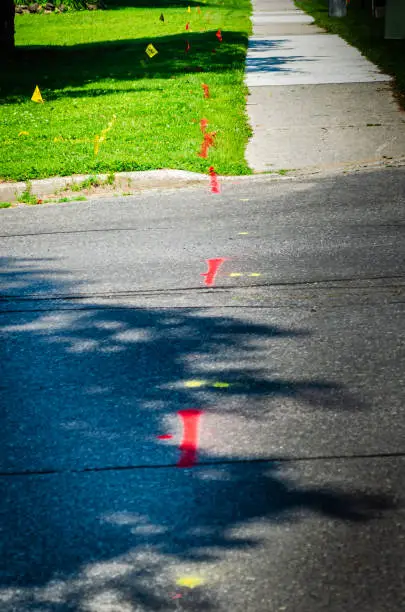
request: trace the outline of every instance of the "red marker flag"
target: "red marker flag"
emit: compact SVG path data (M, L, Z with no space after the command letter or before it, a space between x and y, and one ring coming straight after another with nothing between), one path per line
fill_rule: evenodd
M211 192L214 193L220 193L220 190L217 175L214 170L213 166L210 166L209 170L211 187Z
M200 128L203 134L204 134L206 128L208 124L208 120L204 118L200 120Z
M187 22L185 27L186 31L189 30L189 22Z
M186 41L186 46L185 51L186 53L189 52L190 48L190 45L188 41Z
M216 34L216 36L219 42L222 42L222 39L221 30L218 30Z
M208 98L210 97L209 86L207 84L203 83L201 85L204 91L204 98Z

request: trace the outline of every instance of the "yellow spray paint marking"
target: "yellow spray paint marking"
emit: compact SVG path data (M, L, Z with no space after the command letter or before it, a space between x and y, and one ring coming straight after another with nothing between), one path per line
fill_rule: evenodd
M259 273L252 273L248 275L251 277L257 277L262 275Z
M247 235L250 233L248 232L239 232L238 235Z
M184 385L189 388L195 388L199 387L204 386L207 384L207 381L203 380L192 380L185 382Z
M236 272L234 273L230 273L229 276L232 277L239 277L243 275L240 273L236 273Z
M152 45L154 44L150 44L146 47L145 51L147 55L151 58L155 56L158 52L156 48Z
M243 198L245 199L240 199L240 201L247 202L245 201L249 201L249 199Z
M99 150L99 145L100 139L98 135L96 135L94 141L94 155L96 156L98 154Z
M29 132L27 131L21 131L18 135L18 136L29 135Z
M114 114L111 120L108 124L107 128L106 128L101 131L101 135L96 135L94 141L94 156L98 155L100 144L106 140L106 135L112 128L116 120L116 115Z
M31 98L31 100L38 103L42 103L44 102L38 86L36 86L33 94Z
M179 586L183 586L192 589L203 584L203 580L200 578L196 576L186 576L180 578L176 580L176 584Z
M227 388L231 385L229 383L223 382L217 382L213 384L213 387L220 388Z

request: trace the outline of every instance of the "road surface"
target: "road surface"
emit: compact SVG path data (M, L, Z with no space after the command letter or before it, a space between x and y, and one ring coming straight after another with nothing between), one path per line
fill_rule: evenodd
M404 439L405 355L405 169L388 169L325 177L274 181L267 178L235 179L223 185L220 195L210 193L209 186L101 200L3 210L0 217L1 297L0 301L1 351L0 513L2 541L0 573L0 612L150 612L154 611L273 612L402 612L405 593Z

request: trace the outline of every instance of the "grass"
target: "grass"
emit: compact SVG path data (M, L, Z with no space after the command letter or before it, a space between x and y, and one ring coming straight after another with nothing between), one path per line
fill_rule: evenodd
M27 204L31 205L35 205L39 203L37 197L32 194L31 189L31 185L29 181L27 181L26 185L26 189L22 192L18 198L18 202Z
M4 208L8 208L12 206L13 205L9 202L0 202L0 209Z
M57 200L58 203L72 202L79 201L85 201L88 199L84 196L77 196L75 197L64 197Z
M405 110L405 40L384 40L384 18L372 18L369 2L365 8L361 8L361 0L350 0L346 18L333 18L328 16L328 0L295 0L296 6L313 16L317 25L324 28L329 32L339 35L350 44L358 48L367 58L378 66L385 72L395 77L394 87L400 104Z
M248 37L251 31L249 0L211 0L209 4L178 0L173 3L157 0L153 8L142 6L140 0L110 0L108 10L71 12L60 14L29 14L16 16L16 54L12 60L1 62L0 71L2 118L0 125L0 143L3 153L0 163L0 180L24 180L49 176L173 168L205 172L211 164L219 174L250 174L244 156L245 146L250 132L245 107L244 66ZM199 123L201 118L209 119L208 131L217 131L215 147L210 147L208 159L198 157L202 140ZM32 102L30 98L37 84L40 88L45 104ZM159 53L150 60L144 50L152 42ZM104 137L95 156L94 140L104 132ZM210 98L204 99L201 83L209 84ZM215 34L219 28L224 42L218 42ZM185 53L186 39L190 45L190 53ZM191 31L185 32L186 22L190 22ZM162 12L165 22L158 20Z

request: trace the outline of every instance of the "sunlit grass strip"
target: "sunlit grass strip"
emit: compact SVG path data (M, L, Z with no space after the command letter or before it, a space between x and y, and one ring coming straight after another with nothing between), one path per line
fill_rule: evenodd
M0 178L7 180L22 180L58 175L171 168L207 172L208 166L213 165L219 174L244 174L249 172L244 158L245 146L250 132L245 109L244 65L250 24L250 5L248 1L225 0L207 8L201 3L201 13L193 6L190 16L185 7L148 9L130 7L89 13L84 12L55 15L20 15L16 19L18 52L15 61L1 68ZM199 123L203 117L208 119L210 130L217 132L215 146L210 147L208 159L199 158L201 135ZM101 134L115 114L117 119L95 156L95 136ZM36 85L40 87L45 104L37 105L29 99ZM158 54L150 60L144 52L149 42L157 48ZM201 83L209 85L210 99L204 99ZM220 27L224 42L219 43L215 34ZM191 51L186 54L183 47L187 36ZM184 31L188 20L192 31ZM158 20L163 11L165 22Z

